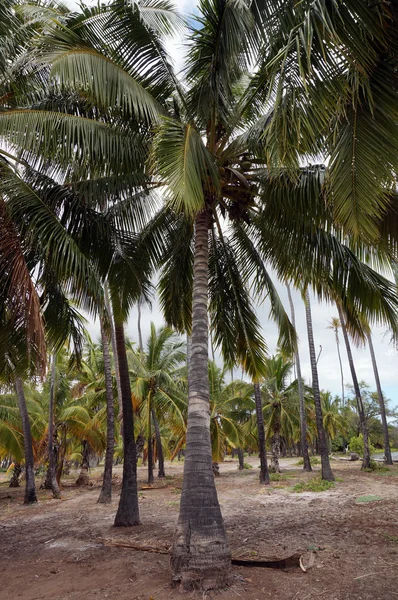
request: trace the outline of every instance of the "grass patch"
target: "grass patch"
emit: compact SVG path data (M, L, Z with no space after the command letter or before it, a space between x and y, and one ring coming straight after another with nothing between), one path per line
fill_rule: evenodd
M318 477L313 477L310 481L306 482L301 482L297 484L293 487L293 491L297 493L306 492L306 491L313 492L321 492L326 491L334 487L335 483L324 480L317 476Z
M364 469L365 472L377 472L381 473L390 471L389 467L383 464L381 464L373 460L371 460L370 465L370 467Z
M363 495L365 496L360 496L356 498L356 502L361 503L368 503L382 500L383 499L379 496L373 495Z
M251 469L254 467L251 464L244 462L243 467L245 469Z
M398 538L397 536L393 536L388 534L385 534L385 536L387 540L392 542L398 544Z
M170 506L176 506L180 504L180 502L178 501L170 501L166 503Z
M315 457L310 457L310 461L311 465L317 465L321 464L321 462L319 458ZM304 459L302 458L295 464L298 466L303 466L304 464Z

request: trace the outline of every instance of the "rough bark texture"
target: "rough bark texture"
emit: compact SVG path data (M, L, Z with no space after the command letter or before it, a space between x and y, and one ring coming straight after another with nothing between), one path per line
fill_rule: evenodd
M98 503L110 503L112 495L112 477L114 446L114 402L112 382L111 364L108 337L105 330L104 316L101 316L100 320L104 367L105 389L106 395L107 417L107 442L105 459L103 483L98 501Z
M10 480L9 487L13 488L21 486L20 485L20 477L22 470L20 463L15 462L14 464L12 476Z
M48 475L54 499L60 499L61 497L60 489L56 477L56 452L54 448L54 417L55 395L56 373L56 355L55 352L52 356L51 375L49 407L48 445L48 461L49 459Z
M22 379L16 377L15 384L19 409L21 417L23 430L24 440L25 470L26 479L25 486L24 504L31 504L37 502L34 469L34 464L33 447L30 424L23 387Z
M308 449L307 430L307 423L304 390L304 384L301 373L301 366L299 353L297 348L295 352L295 359L297 375L299 398L300 424L300 436L301 452L304 464L302 469L307 472L312 471ZM288 295L291 312L291 320L294 328L296 327L295 320L295 311L289 284L287 286Z
M259 478L261 483L266 485L270 484L270 478L267 464L265 432L263 411L260 386L259 383L254 383L254 390L258 436L259 447L260 469L260 473Z
M318 448L321 458L321 472L322 478L328 481L334 481L334 476L330 464L326 438L323 422L323 418L318 377L317 364L314 341L313 334L312 320L309 294L307 289L305 296L305 306L308 338L310 358L312 378L312 383L316 416L317 433L318 443Z
M82 445L83 449L82 450L82 460L80 473L76 481L76 485L80 486L84 486L89 484L89 460L90 450L88 442L85 440L83 440Z
M230 575L231 556L216 490L212 467L212 457L210 437L210 413L208 367L208 346L209 340L208 319L208 237L209 217L204 211L196 219L193 294L193 310L192 335L189 361L189 398L183 485L177 529L171 556L171 564L174 584L182 583L183 588L218 589L229 583Z
M105 295L104 293L105 304L108 315L110 326L110 333L115 372L117 391L119 411L119 420L121 424L121 428L123 432L122 419L123 421L123 413L122 394L120 378L119 363L116 340L115 329L113 317L113 313L109 297L108 287L109 286L105 285Z
M124 450L123 477L121 494L117 512L114 524L116 526L133 526L140 524L139 515L137 479L137 470L136 449L134 433L133 410L131 396L131 391L126 350L123 324L115 322L115 333L118 358L123 407L123 432Z
M385 463L389 465L393 464L391 453L387 419L384 399L380 381L378 369L371 335L372 334L368 333L367 337L371 356L379 402L383 429L383 441L385 457Z
M152 418L154 426L156 438L156 452L158 459L158 478L165 478L164 456L163 452L161 436L160 428L158 420L155 412L152 408Z
M242 448L238 448L237 450L239 462L239 470L243 470L244 468L244 452Z
M346 347L347 355L350 368L353 385L356 398L360 423L362 435L363 435L364 449L362 468L364 469L370 467L371 461L369 443L369 436L361 394L359 385L356 373L349 340L343 312L339 302L337 305L341 326Z

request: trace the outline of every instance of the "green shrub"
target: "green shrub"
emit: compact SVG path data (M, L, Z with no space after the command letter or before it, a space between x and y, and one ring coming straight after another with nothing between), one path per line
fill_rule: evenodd
M307 482L301 482L295 485L293 489L294 492L299 493L308 491L313 492L322 492L330 489L335 486L334 482L327 481L322 479L318 475Z
M364 448L363 435L359 433L359 436L351 438L349 444L349 451L352 452L356 453L362 456L364 452ZM370 453L373 454L375 453L376 449L370 442L369 445Z
M382 464L379 463L374 460L370 460L370 467L364 469L364 471L369 472L376 472L374 471L381 472L388 472L391 470L386 465Z
M244 462L243 467L245 469L251 469L254 467L251 464Z
M311 466L312 465L317 465L321 463L320 459L316 457L310 457ZM304 463L304 459L302 458L295 464L298 466L302 466Z

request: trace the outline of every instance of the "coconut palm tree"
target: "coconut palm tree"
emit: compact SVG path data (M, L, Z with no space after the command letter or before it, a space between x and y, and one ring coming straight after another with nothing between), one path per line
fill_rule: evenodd
M315 350L310 303L310 298L308 288L305 293L305 303L307 330L312 378L312 384L315 408L317 429L318 447L321 458L322 473L322 478L328 481L334 481L334 476L330 464L326 436L323 421L323 416L320 392Z
M169 299L167 310L185 316L178 329L191 329L190 309L192 300L192 359L190 363L187 447L180 517L172 560L175 582L183 580L185 586L219 587L228 579L229 550L211 471L211 453L207 373L208 299L209 294L215 340L229 359L242 363L256 382L261 375L265 348L248 294L241 295L241 273L259 272L275 312L288 331L286 316L264 271L264 258L268 258L297 283L304 266L310 283L316 284L322 296L322 284L336 286L346 302L366 308L379 292L368 278L373 294L364 296L346 275L349 249L341 246L346 232L350 233L353 246L363 238L369 243L378 237L378 215L388 206L396 160L396 124L394 102L385 92L384 81L395 76L389 60L379 60L381 55L391 57L390 43L393 39L390 16L384 5L363 7L362 1L314 10L312 3L252 3L202 0L196 25L191 32L185 82L177 82L160 38L181 23L169 5L153 0L127 4L119 0L109 7L82 8L82 15L66 18L60 28L56 23L41 46L41 58L51 64L52 82L62 94L68 84L79 96L63 97L62 110L45 98L36 111L10 111L0 117L0 135L32 155L48 156L67 171L68 186L84 188L85 198L108 197L123 187L133 193L144 185L163 186L175 221L174 232L195 227L195 240L181 235L169 260L184 259L182 294L177 295L178 281L172 277L162 290L162 299ZM318 170L293 175L303 155L316 154L323 150L332 157L328 180L320 186L315 207L307 200L306 175L316 190ZM123 409L131 410L122 325L124 316L117 315ZM369 132L384 143L383 156L353 150L352 130L360 117L362 127L355 127L357 144L369 147ZM126 501L128 488L135 494L133 460L126 460L126 487L121 497ZM246 230L256 223L263 245L260 257L251 244L253 239ZM273 218L269 190L287 196ZM300 199L292 212L286 208L295 195L285 194L291 180ZM299 246L285 264L286 235ZM335 232L314 235L314 226L338 224ZM141 168L150 150L152 171L143 179ZM276 238L281 217L291 221L280 238ZM56 142L61 134L71 143L60 147ZM331 190L334 203L319 201ZM134 440L125 440L125 446L132 455ZM310 243L301 251L301 243L308 233ZM257 66L255 76L249 76L253 60ZM138 522L136 509L129 522ZM335 255L332 268L327 253ZM330 277L333 268L340 277ZM130 414L127 432L132 431ZM304 216L307 229L301 231ZM167 213L157 219L167 221Z
M179 371L186 358L185 345L170 328L164 327L157 331L155 325L151 323L150 334L145 352L129 349L128 356L133 396L142 416L146 422L146 435L148 446L148 483L153 483L153 458L152 429L153 415L158 423L164 421L177 424L180 429L185 429L184 411L186 404L184 391L179 384ZM161 443L157 442L157 455L163 457ZM164 476L164 467L159 476ZM159 461L159 469L161 472L161 461Z
M370 468L371 462L369 440L369 436L364 408L362 400L361 392L356 372L352 354L351 347L348 335L345 318L340 303L337 303L337 307L345 344L346 348L347 356L350 368L357 405L364 445L362 468Z
M54 450L54 410L56 387L56 360L57 354L53 353L51 361L51 376L49 400L48 433L48 458L49 462L48 473L48 477L53 496L56 500L61 498L59 486L56 477L56 458Z
M343 407L344 407L344 377L342 364L340 352L340 343L338 333L339 328L341 327L340 320L336 317L334 317L329 321L330 325L326 328L333 330L335 334L335 338L339 361L341 378L342 394L341 398Z
M386 410L383 393L381 387L380 379L373 345L372 336L370 330L367 333L368 344L371 356L373 369L375 378L378 398L379 403L383 429L383 435L384 457L385 463L389 465L393 464L391 453L387 418L386 414Z
M301 366L298 346L295 352L295 363L297 374L298 389L300 406L300 433L301 451L303 458L303 470L308 472L312 471L308 450L307 431L306 411L305 407L304 384L301 373ZM289 284L287 284L287 290L291 313L291 321L294 328L296 327L295 322L295 313L293 301Z

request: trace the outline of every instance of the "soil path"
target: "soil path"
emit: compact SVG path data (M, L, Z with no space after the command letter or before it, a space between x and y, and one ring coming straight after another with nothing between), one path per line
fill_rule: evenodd
M140 492L141 525L131 529L116 529L112 526L121 484L114 486L112 505L97 505L100 471L93 472L94 487L80 489L67 482L63 490L63 500L54 502L47 491L39 491L39 505L31 507L22 506L23 489L10 490L5 483L0 484L0 600L169 600L183 598L264 600L384 600L398 598L398 466L385 473L361 473L359 463L333 462L334 472L340 480L333 489L319 493L294 493L293 486L314 476L303 473L293 460L282 460L283 478L269 487L260 487L258 483L258 460L250 458L253 468L238 472L236 461L223 463L220 468L221 476L216 480L219 497L233 553L248 557L281 558L299 551L307 561L310 552L314 555L314 566L306 573L299 570L284 571L247 567L233 567L233 585L219 594L196 595L170 589L169 556L104 545L104 541L124 540L139 544L163 547L171 542L177 517L181 486L182 464L166 464L168 479ZM139 468L140 483L145 487L145 468ZM369 502L358 502L361 496L379 497Z

